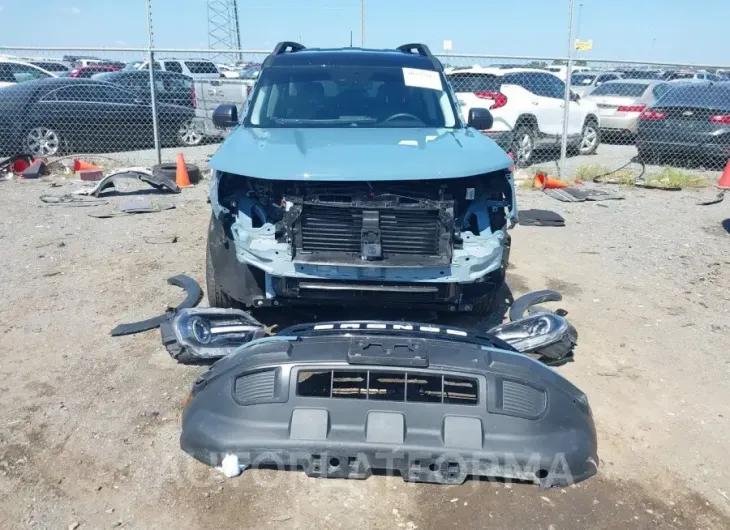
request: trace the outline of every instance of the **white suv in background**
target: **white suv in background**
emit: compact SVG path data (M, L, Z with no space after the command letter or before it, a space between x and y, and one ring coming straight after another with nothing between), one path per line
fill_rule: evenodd
M537 149L560 147L563 128L565 83L554 74L538 69L510 68L506 69L474 67L449 69L446 73L461 108L463 116L467 117L471 108L488 108L494 117L492 129L482 132L490 137L507 152L512 154L518 166L529 166ZM597 105L573 94L570 102L568 128L568 146L583 155L594 154L600 142L600 132Z

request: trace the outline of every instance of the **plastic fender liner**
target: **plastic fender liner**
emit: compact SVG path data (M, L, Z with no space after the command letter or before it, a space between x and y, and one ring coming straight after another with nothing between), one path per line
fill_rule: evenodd
M562 301L562 296L559 292L551 290L542 290L528 293L515 300L512 304L509 310L509 317L510 321L515 321L524 318L525 314L530 307L542 303L552 301Z
M596 430L586 395L554 370L522 354L453 340L445 333L429 339L400 333L365 335L303 335L275 340L261 339L249 343L216 363L196 381L182 417L181 448L199 461L218 468L231 478L248 467L271 467L303 470L310 477L365 479L375 471L398 474L407 481L458 485L470 477L490 477L532 482L542 487L567 486L596 474L598 466ZM356 356L369 351L366 358Z
M142 321L117 325L111 332L111 336L120 336L134 334L153 329L159 327L162 322L168 318L170 314L181 309L194 307L199 303L202 298L202 290L198 283L191 277L184 275L177 275L167 279L168 284L182 288L186 293L186 297L174 310L150 319Z

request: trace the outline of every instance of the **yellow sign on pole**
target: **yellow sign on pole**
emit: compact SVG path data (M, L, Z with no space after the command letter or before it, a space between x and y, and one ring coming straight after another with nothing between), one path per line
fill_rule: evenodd
M584 41L576 40L575 43L575 49L579 51L588 51L592 49L593 45L593 41L591 40Z

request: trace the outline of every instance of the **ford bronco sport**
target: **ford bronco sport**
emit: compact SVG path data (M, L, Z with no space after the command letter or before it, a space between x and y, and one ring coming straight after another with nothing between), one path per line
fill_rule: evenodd
M480 130L490 129L493 119L487 109L471 108L465 124L440 62L423 44L407 44L394 50L338 49L307 49L299 43L283 42L267 57L240 121L235 105L220 105L213 114L216 126L235 128L210 161L213 170L210 194L212 210L208 239L206 277L210 303L213 307L345 304L401 305L448 311L489 312L504 279L510 248L508 229L517 218L511 158Z

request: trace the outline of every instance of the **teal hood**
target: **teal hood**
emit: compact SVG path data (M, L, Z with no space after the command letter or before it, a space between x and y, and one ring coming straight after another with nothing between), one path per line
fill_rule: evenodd
M215 170L271 180L354 181L383 181L458 178L510 168L513 163L509 156L490 139L474 129L398 128L274 128L268 129L237 127L225 141L208 163Z

